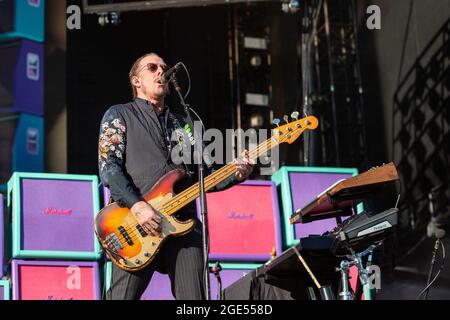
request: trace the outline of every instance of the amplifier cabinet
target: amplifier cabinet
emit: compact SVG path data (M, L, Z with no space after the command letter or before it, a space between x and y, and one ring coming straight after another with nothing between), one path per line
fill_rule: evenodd
M40 42L44 42L44 32L45 0L2 0L0 3L0 41L9 40L15 38L25 38Z
M98 176L83 175L23 173L15 172L8 183L8 201L9 211L12 215L12 258L30 259L31 258L69 260L98 260L102 254L102 249L96 238L94 231L94 219L99 210Z
M18 171L33 172L40 172L44 171L44 123L42 117L34 116L22 113L20 114L13 114L6 116L0 115L0 150L3 150L0 154L0 184L5 184L14 172Z
M9 300L10 300L10 284L9 280L0 280L0 301Z
M175 300L173 293L172 295L171 283L168 275L155 271L149 284L142 296L140 300ZM222 290L223 290L242 278L249 272L256 269L261 264L243 263L221 263L222 270L220 273L222 284ZM210 279L211 299L216 301L218 293L218 284L217 279L214 274L210 273ZM112 262L108 261L105 265L105 281L104 279L105 287L105 291L109 290L111 281L112 271ZM215 266L211 262L210 267Z
M282 222L283 230L283 243L286 248L291 247L298 244L300 238L306 237L310 235L320 235L338 226L335 218L324 219L304 224L299 223L292 225L289 220L290 216L297 210L302 208L315 198L322 192L335 183L340 180L349 178L358 174L357 168L307 167L294 167L288 166L286 167L281 167L278 171L273 174L272 179L275 183L281 197L283 216Z
M13 300L99 300L101 297L100 293L99 272L98 264L94 262L56 261L33 261L13 260L11 266Z
M44 45L39 43L28 40L18 40L12 42L4 43L0 43L0 61L2 61L2 71L0 75L0 113L17 112L21 112L40 116L44 116Z
M271 259L273 251L280 253L282 249L282 244L280 218L277 194L275 184L270 181L249 180L223 191L207 193L208 226L210 241L210 257L211 261L238 262L263 262ZM197 201L197 215L201 221L200 206L201 202Z
M5 216L4 215L4 199L2 194L0 194L0 278L1 280L4 274L5 260L5 234L4 225L5 227L4 220Z

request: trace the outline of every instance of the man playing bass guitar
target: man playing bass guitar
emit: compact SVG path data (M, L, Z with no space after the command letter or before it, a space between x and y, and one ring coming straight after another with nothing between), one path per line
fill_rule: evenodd
M153 52L139 58L133 65L129 74L130 82L133 92L133 101L125 104L114 105L107 110L103 117L100 128L98 162L101 181L110 189L112 198L120 207L129 209L141 227L140 231L151 236L160 236L162 216L143 196L167 173L177 169L197 173L195 164L190 169L188 165L175 165L171 158L171 151L175 143L184 143L171 140L174 131L185 128L186 121L182 116L176 115L165 105L164 100L168 90L168 84L163 78L164 72L168 69L163 59ZM177 220L195 219L195 229L180 237L170 237L162 245L155 258L144 268L134 271L125 270L113 264L112 279L105 299L119 300L139 299L147 287L155 270L169 275L173 294L177 299L204 299L202 242L200 221L195 217L194 207L190 204L177 212ZM249 159L248 152L244 152L242 162L236 164L235 174L215 187L213 191L223 190L245 180L252 171L253 166ZM186 176L180 187L192 185L196 180L196 175ZM132 239L125 237L127 241Z

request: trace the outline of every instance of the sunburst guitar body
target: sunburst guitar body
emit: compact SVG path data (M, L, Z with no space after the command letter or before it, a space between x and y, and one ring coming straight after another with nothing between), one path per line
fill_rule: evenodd
M98 238L113 262L123 269L131 271L141 269L148 265L156 255L164 241L170 236L181 236L191 231L194 227L195 222L191 219L186 221L178 221L175 217L171 216L164 211L163 204L166 203L174 197L173 186L184 177L184 173L182 170L175 170L165 174L143 198L163 215L160 237L150 236L137 222L134 216L128 208L121 208L115 203L109 205L100 211L96 218L95 229Z

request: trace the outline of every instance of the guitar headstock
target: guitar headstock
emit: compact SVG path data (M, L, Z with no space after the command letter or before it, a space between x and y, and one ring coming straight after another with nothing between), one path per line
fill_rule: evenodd
M286 142L289 144L291 144L296 141L299 136L306 130L315 130L318 126L318 121L316 117L312 116L310 116L300 119L296 119L296 120L286 124L278 127L274 129L274 133L273 137L277 140L279 144ZM279 124L279 120L277 118L273 123L277 125ZM283 119L287 122L287 116ZM294 114L299 115L296 111Z

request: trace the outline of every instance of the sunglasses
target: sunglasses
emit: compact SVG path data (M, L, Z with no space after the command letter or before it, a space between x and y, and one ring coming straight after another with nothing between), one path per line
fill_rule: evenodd
M158 67L162 67L160 68L164 71L162 72L166 72L169 68L167 65L163 64L148 63L142 68L140 72L144 70L144 69L148 69L151 73L155 73L158 69Z

